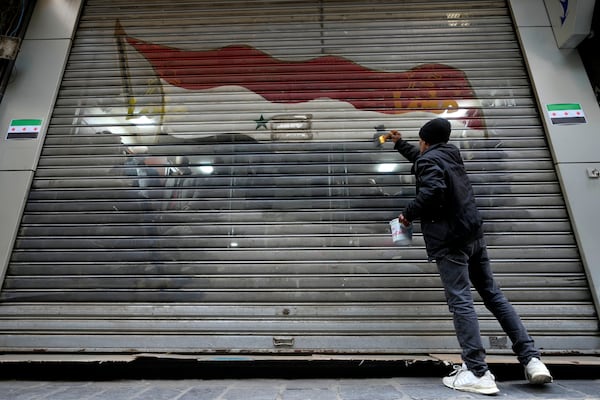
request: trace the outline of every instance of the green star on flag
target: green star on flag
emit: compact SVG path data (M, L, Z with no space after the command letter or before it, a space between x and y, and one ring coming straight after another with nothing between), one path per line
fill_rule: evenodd
M257 130L262 127L263 127L268 130L267 125L268 119L265 119L263 115L261 114L260 118L257 120L253 120L255 121L257 125L255 129L256 130Z

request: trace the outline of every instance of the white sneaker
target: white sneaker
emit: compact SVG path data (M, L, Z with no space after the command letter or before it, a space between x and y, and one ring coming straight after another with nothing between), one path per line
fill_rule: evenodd
M527 380L532 384L540 385L548 383L552 383L553 379L548 369L540 359L536 358L532 358L529 362L525 367L525 375Z
M443 377L443 384L448 387L457 390L476 393L489 395L498 393L499 391L496 385L494 375L489 370L481 377L476 377L471 371L467 369L466 365L462 363L462 366L454 365L454 371L447 377Z

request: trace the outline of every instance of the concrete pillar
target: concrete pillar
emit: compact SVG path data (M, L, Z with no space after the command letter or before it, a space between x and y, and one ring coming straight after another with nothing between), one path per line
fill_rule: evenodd
M34 173L36 169L39 157L71 45L83 0L38 0L31 18L27 32L21 46L10 81L0 106L0 282L3 282L10 256ZM14 126L16 120L41 120L41 128L36 138L8 138L9 127Z
M550 18L544 0L510 0L509 3L539 106L542 119L561 185L584 266L590 285L596 308L600 313L600 178L594 176L594 171L600 170L600 110L582 62L576 49L560 48L555 39ZM581 105L587 121L583 124L556 125L552 123L547 108L548 104L576 103Z

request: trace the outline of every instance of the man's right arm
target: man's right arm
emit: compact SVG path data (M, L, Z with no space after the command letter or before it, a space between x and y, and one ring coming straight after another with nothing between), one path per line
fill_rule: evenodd
M420 154L420 149L416 146L413 145L402 139L402 135L399 131L395 130L391 130L386 136L394 142L394 148L409 161L414 163L416 159Z
M420 151L418 147L400 138L395 142L394 148L404 157L410 162L414 162L419 155L420 155Z

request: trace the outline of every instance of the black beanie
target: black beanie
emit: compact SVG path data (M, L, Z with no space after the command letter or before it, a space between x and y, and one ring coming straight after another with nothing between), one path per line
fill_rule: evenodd
M432 145L439 143L447 143L450 137L451 127L450 123L447 119L441 118L436 118L431 120L422 126L419 132L419 137L429 144Z

